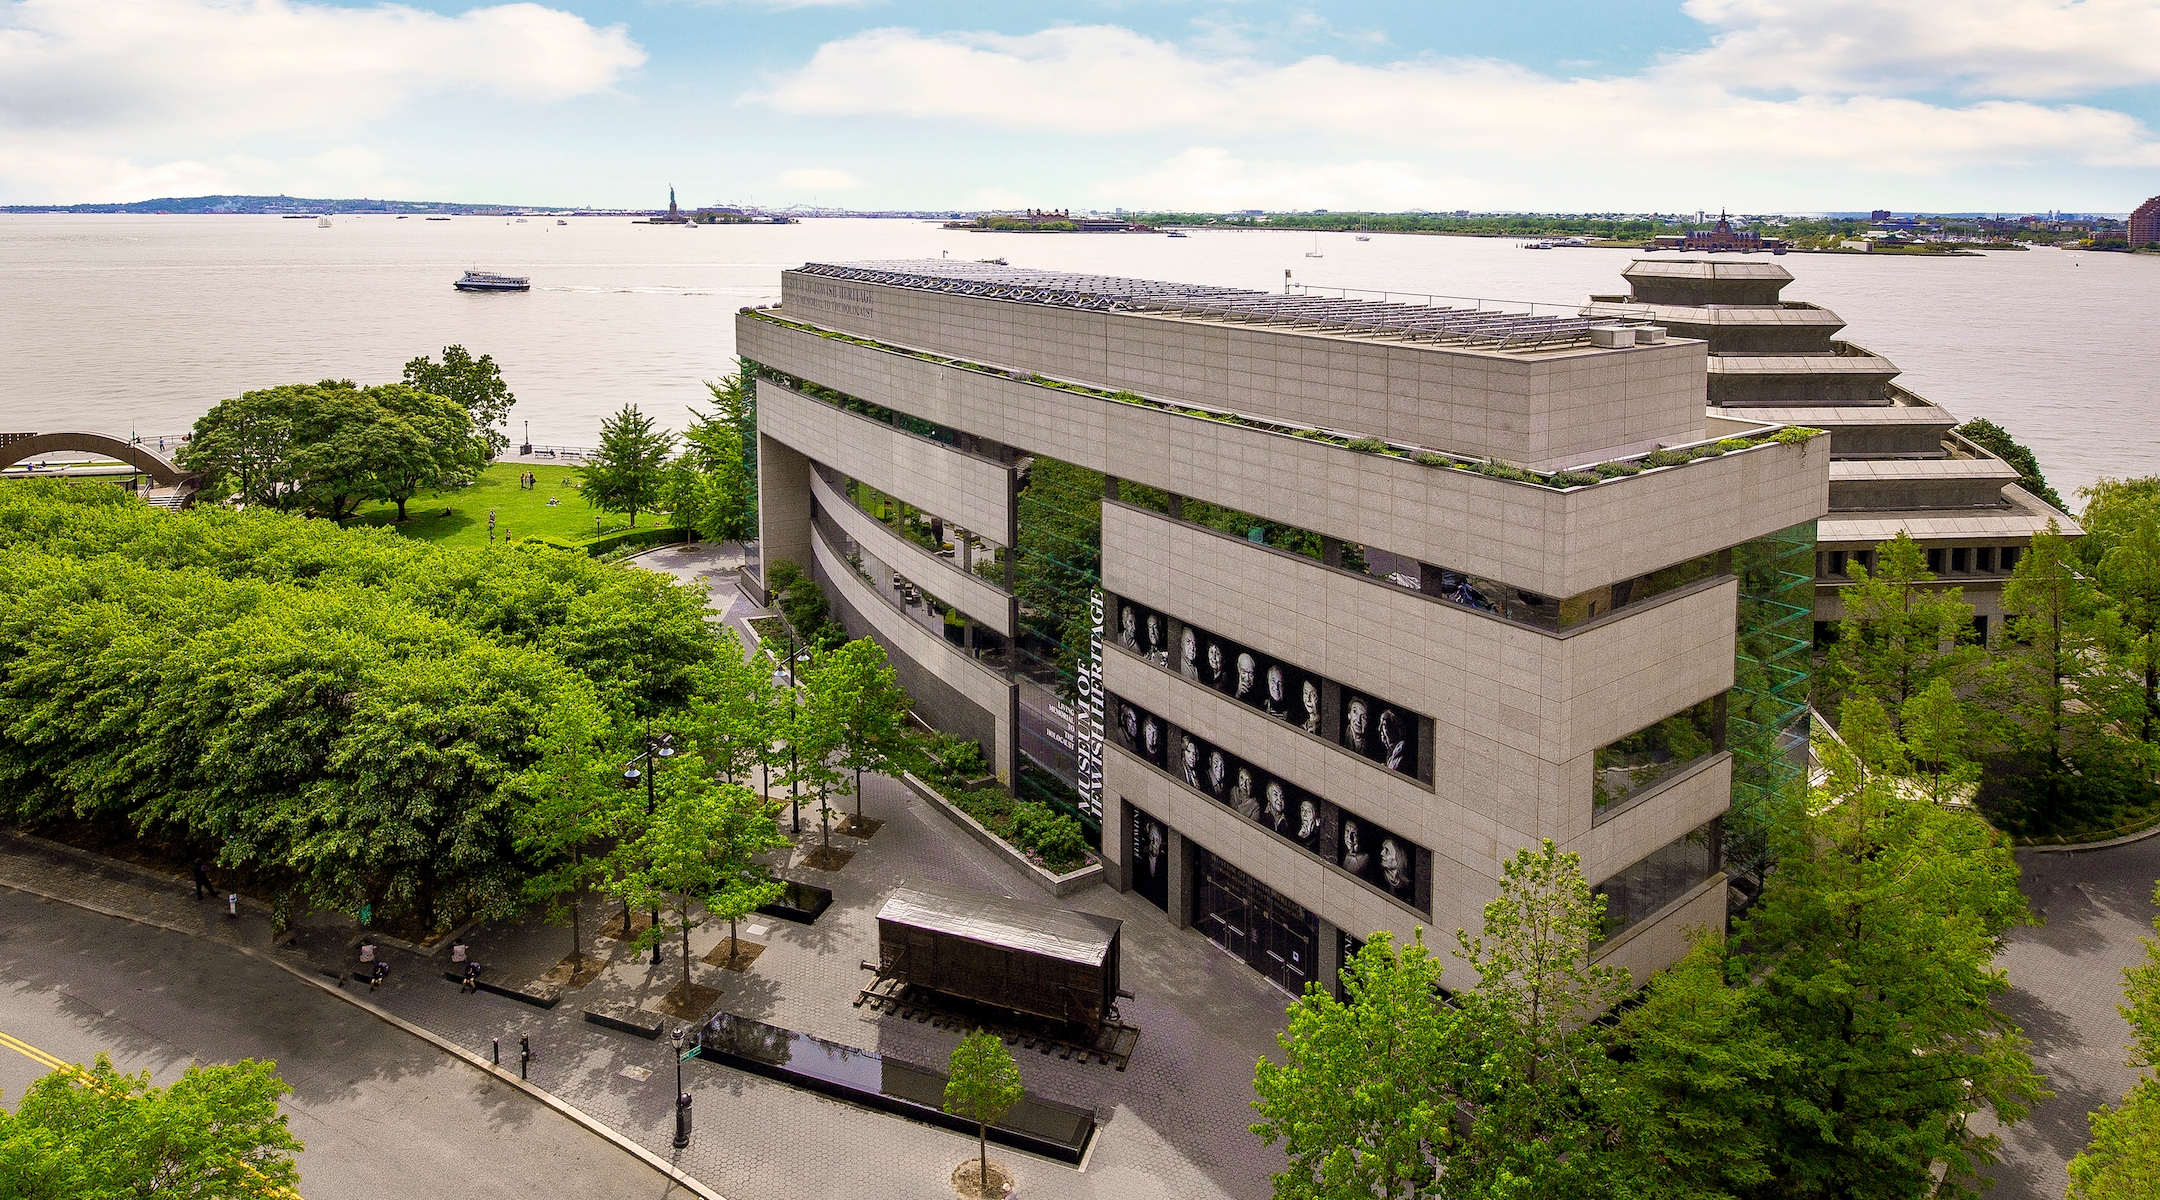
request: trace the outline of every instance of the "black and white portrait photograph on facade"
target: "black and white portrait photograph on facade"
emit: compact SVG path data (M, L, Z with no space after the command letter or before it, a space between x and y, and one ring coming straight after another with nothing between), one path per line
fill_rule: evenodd
M1202 681L1209 686L1218 690L1223 690L1228 676L1228 661L1225 645L1219 639L1209 638L1206 642L1203 670L1201 676Z
M1202 786L1200 771L1200 752L1199 743L1189 735L1180 735L1181 749L1181 764L1183 776L1188 785L1197 788Z
M1390 836L1382 838L1379 853L1379 882L1392 896L1408 902L1413 899L1413 857L1409 848L1398 839Z
M1285 718L1290 716L1292 700L1291 695L1292 686L1288 672L1280 663L1270 662L1265 669L1261 707L1270 715Z
M1298 800L1295 827L1291 836L1303 848L1315 854L1323 853L1325 824L1320 803L1311 796L1301 796Z
M1199 656L1199 637L1195 630L1187 626L1180 629L1179 643L1178 670L1187 678L1196 680L1200 678Z
M1302 680L1299 687L1299 708L1295 718L1302 728L1310 733L1319 734L1322 720L1321 694L1318 682L1308 676Z
M1126 748L1137 753L1141 751L1140 732L1140 718L1137 710L1129 704L1120 703L1118 725L1123 743Z
M1344 708L1340 743L1353 751L1372 757L1370 747L1376 744L1371 728L1373 712L1373 705L1370 699L1360 694L1346 692L1344 696Z
M1166 740L1164 727L1158 719L1152 716L1145 716L1141 722L1141 739L1139 751L1146 760L1159 767L1166 765Z
M1150 611L1145 613L1144 622L1145 645L1144 652L1149 661L1159 666L1167 665L1168 654L1166 621L1160 614Z
M1391 770L1412 774L1416 772L1414 735L1415 727L1414 720L1393 707L1382 707L1375 726L1380 761Z
M1402 710L1359 693L1345 691L1340 744L1359 754L1399 772L1415 775L1416 771L1416 719Z
M1118 641L1125 648L1136 653L1142 652L1139 638L1139 614L1135 606L1128 604L1120 605L1118 632Z
M1167 909L1169 864L1168 830L1163 823L1135 809L1131 825L1132 840L1131 859L1133 888L1146 900L1160 909Z
M1261 815L1260 799L1256 786L1254 771L1249 767L1241 765L1236 768L1235 775L1236 782L1232 790L1231 803L1239 815L1249 820L1259 820Z
M1256 707L1260 706L1261 697L1259 689L1259 659L1249 651L1239 651L1236 656L1234 682L1232 693L1234 699Z
M1288 836L1292 831L1290 823L1292 818L1287 789L1280 780L1269 778L1264 787L1261 819L1272 831Z
M1206 789L1211 796L1218 800L1227 801L1228 775L1228 764L1225 756L1221 750L1210 750L1208 754Z
M1358 819L1345 815L1341 820L1339 865L1346 871L1361 878L1369 877L1373 864L1373 856L1366 827Z

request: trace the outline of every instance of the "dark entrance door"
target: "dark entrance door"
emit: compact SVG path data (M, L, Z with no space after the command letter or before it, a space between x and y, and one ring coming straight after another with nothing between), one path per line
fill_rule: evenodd
M1313 914L1208 851L1196 847L1196 880L1193 921L1209 938L1287 990L1298 995L1313 978L1318 921Z

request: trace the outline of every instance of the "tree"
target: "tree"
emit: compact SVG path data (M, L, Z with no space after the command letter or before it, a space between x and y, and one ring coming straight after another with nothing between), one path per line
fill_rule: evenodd
M1604 1029L1593 1022L1629 992L1627 972L1590 961L1591 947L1604 936L1607 904L1584 881L1576 853L1561 853L1549 838L1536 849L1521 848L1503 864L1499 895L1484 907L1482 934L1458 930L1456 955L1478 975L1478 988L1459 997L1471 1045L1478 1047L1463 1094L1471 1127L1448 1175L1490 1195L1558 1196L1596 1192L1602 1141L1591 1102L1608 1084Z
M528 799L518 818L517 849L532 858L536 867L523 886L526 899L544 904L550 919L566 919L573 933L572 967L583 963L581 903L594 887L608 879L610 863L602 845L622 831L631 794L621 787L612 746L621 740L608 737L603 713L594 705L578 705L552 713L542 739L541 757L521 782Z
M722 627L712 658L701 669L699 680L689 702L687 715L693 741L709 766L730 784L748 779L753 767L770 759L772 745L778 738L784 703L774 686L770 661L761 656L748 657L732 628Z
M1944 808L1859 762L1851 750L1825 738L1816 745L1830 777L1801 811L1788 812L1773 826L1777 863L1759 901L1734 931L1733 977L1751 980L1750 1007L1764 1034L1792 1056L1777 1063L1764 1091L1772 1102L1762 1117L1772 1194L1797 1200L1863 1200L1970 1194L1979 1167L1996 1160L1998 1138L1973 1128L1971 1116L1986 1111L2002 1126L2022 1119L2031 1102L2046 1095L2019 1030L1991 1002L2009 983L1993 963L2009 928L2030 920L2007 841L1972 810ZM1930 1171L1936 1163L1949 1169L1940 1186Z
M652 420L638 411L635 405L627 405L613 417L602 420L599 448L589 461L579 469L580 489L588 506L606 511L627 513L634 528L637 512L652 510L661 500L667 480L667 461L674 444L674 435L657 430Z
M2010 740L2036 776L2027 803L2038 810L2027 817L2034 829L2049 830L2096 798L2089 793L2106 779L2113 749L2106 729L2113 707L2104 649L2110 638L2111 612L2052 520L2046 532L2036 535L2006 584L2003 596L2011 637L1997 655L1990 687L2008 718Z
M746 540L756 537L754 459L745 451L746 441L755 438L754 422L745 427L746 390L740 373L708 386L715 400L715 411L705 412L692 408L692 422L683 434L683 450L669 469L668 502L676 523L690 528L708 540Z
M1961 588L1939 586L1927 567L1925 551L1902 529L1894 539L1879 544L1872 573L1855 561L1847 566L1851 583L1840 593L1844 612L1839 622L1839 635L1827 653L1826 673L1838 692L1868 691L1879 697L1895 723L1905 703L1938 679L1957 681L1985 653L1972 643L1972 607L1963 601Z
M2119 515L2110 512L2107 530L2109 545L2098 560L2098 588L2115 604L2119 618L2107 646L2111 666L2134 683L2136 699L2127 723L2147 749L2149 771L2160 748L2160 496L2151 496Z
M121 1074L101 1052L91 1066L61 1067L30 1085L13 1116L0 1109L0 1195L28 1200L181 1195L231 1197L237 1200L282 1200L292 1195L300 1179L293 1157L304 1145L291 1134L277 1101L292 1090L276 1075L274 1062L251 1060L220 1066L190 1065L169 1088L152 1088L149 1073Z
M657 809L636 840L632 853L641 865L631 879L632 891L657 907L663 897L673 899L683 950L681 989L685 999L690 995L689 944L692 900L723 896L736 908L749 898L763 896L745 912L772 900L778 891L754 856L787 844L777 831L774 806L742 786L719 783L694 767L668 772L657 785L661 796ZM656 922L635 943L641 949L655 945L665 933Z
M978 1123L979 1153L978 1195L988 1196L987 1147L987 1126L1000 1120L1007 1110L1024 1096L1020 1075L1010 1053L998 1036L979 1028L960 1042L950 1057L943 1106L944 1111Z
M845 629L829 618L827 598L821 585L791 560L779 559L767 565L767 580L773 606L779 608L806 648L819 649L838 644L846 639Z
M1999 457L2018 471L2020 476L2019 486L2060 511L2067 512L2068 508L2044 478L2035 455L2028 448L2017 442L2006 429L1986 419L1972 419L1957 427L1955 432Z
M452 405L399 384L361 389L344 380L326 380L314 385L291 385L252 392L219 403L200 419L178 457L185 466L209 475L215 488L251 504L309 510L341 522L371 497L396 500L403 518L404 502L420 487L465 477L476 468L478 447L468 423Z
M2160 939L2146 938L2144 963L2124 969L2126 1003L2118 1008L2132 1026L2135 1038L2129 1065L2146 1069L2119 1106L2103 1107L2091 1115L2092 1140L2087 1149L2070 1162L2070 1200L2143 1200L2160 1193ZM2155 889L2155 902L2160 904L2160 888ZM2155 918L2155 930L2160 933L2160 918Z
M377 497L395 502L398 522L405 521L407 501L420 489L443 487L471 480L483 465L489 450L487 440L476 434L467 411L443 398L402 384L367 389L367 393L382 409L373 492Z
M911 697L899 684L882 646L867 638L852 640L819 657L804 680L810 708L825 713L837 734L838 769L853 771L857 821L861 820L861 789L863 773L892 773L912 761L916 745L910 722Z
M1728 981L1726 948L1720 938L1699 930L1687 957L1653 978L1640 1003L1622 1016L1614 1037L1620 1055L1612 1087L1600 1096L1600 1119L1621 1138L1612 1165L1614 1192L1679 1200L1720 1200L1749 1195L1772 1178L1765 1159L1768 1148L1769 1080L1794 1065L1793 1057L1757 1019L1750 991Z
M445 346L440 364L425 355L406 362L402 382L410 387L448 399L464 409L479 437L484 440L484 459L491 462L510 444L504 427L515 398L503 380L499 368L489 354L474 360L461 345Z
M785 731L791 760L782 780L794 795L809 795L816 803L821 822L821 863L814 858L814 865L830 865L830 826L827 799L844 778L832 761L845 744L846 695L833 685L839 680L825 676L826 690L821 694L813 689L812 681L819 679L819 663L814 663L804 674L803 699L792 707Z
M1250 1127L1267 1145L1282 1143L1290 1165L1273 1178L1275 1200L1404 1200L1425 1195L1457 1149L1455 1105L1469 1048L1464 1017L1440 999L1441 968L1418 935L1397 954L1390 934L1381 930L1344 964L1340 977L1345 999L1338 1001L1315 983L1291 1006L1288 1030L1277 1038L1286 1062L1259 1061L1254 1084L1261 1121Z

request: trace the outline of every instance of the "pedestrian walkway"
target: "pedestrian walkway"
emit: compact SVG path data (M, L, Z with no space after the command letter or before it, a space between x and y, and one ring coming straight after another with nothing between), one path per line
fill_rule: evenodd
M2126 1063L2131 1030L2116 1008L2122 1002L2122 969L2143 961L2142 938L2153 936L2155 882L2160 876L2160 836L2098 850L2069 853L2020 852L2021 887L2041 925L2014 930L1999 961L2014 985L1998 1005L2031 1039L2033 1060L2056 1096L2035 1106L2027 1120L2003 1132L2005 1161L1996 1168L1989 1200L2060 1200L2068 1184L2066 1162L2084 1148L2090 1136L2087 1114L2100 1105L2117 1103L2138 1076Z

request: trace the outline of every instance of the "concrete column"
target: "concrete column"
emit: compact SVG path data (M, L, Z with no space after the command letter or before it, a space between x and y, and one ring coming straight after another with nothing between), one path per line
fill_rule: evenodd
M758 480L761 569L768 571L773 561L790 560L807 573L812 569L810 459L786 444L760 432ZM771 603L762 577L755 582L758 603Z
M1167 887L1168 913L1174 928L1185 929L1192 927L1193 899L1196 889L1196 865L1194 851L1196 847L1175 828L1170 828L1168 832L1169 842L1169 875Z
M1135 818L1132 806L1121 798L1105 792L1106 815L1110 817L1105 823L1101 855L1106 866L1105 879L1118 893L1130 893L1132 889L1132 865L1128 851L1133 839L1133 825Z
M1324 918L1316 917L1317 929L1314 956L1315 979L1330 996L1341 999L1339 974L1340 930Z

